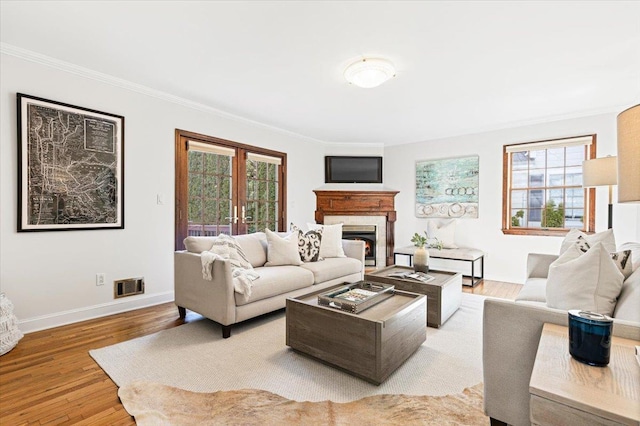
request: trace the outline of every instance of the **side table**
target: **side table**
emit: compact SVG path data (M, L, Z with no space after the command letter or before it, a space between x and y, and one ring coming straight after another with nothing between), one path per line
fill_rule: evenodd
M638 425L640 421L640 366L635 358L634 349L640 342L612 336L610 363L605 367L593 367L574 360L569 353L568 328L552 324L544 324L530 381L530 419L533 425L578 425L582 426L595 425Z

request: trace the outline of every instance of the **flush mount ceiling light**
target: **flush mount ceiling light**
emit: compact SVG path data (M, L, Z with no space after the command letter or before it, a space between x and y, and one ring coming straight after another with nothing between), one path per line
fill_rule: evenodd
M387 60L379 58L365 58L353 63L346 68L344 72L345 79L350 83L362 88L371 88L376 87L395 76L395 68L391 62Z

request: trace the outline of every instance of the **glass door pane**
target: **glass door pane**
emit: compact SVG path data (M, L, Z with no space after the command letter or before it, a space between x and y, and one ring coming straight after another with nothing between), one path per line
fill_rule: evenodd
M246 161L246 183L245 206L243 221L246 224L248 233L262 231L266 228L275 231L279 229L278 212L278 194L279 176L278 169L279 165L268 161L262 161L248 158Z
M188 155L188 236L215 236L221 233L229 234L233 233L232 188L232 157L213 153L194 150L189 150Z

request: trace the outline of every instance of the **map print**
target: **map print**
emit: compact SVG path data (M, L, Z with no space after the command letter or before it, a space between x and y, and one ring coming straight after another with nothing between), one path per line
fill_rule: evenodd
M117 125L115 121L99 117L94 114L84 114L36 104L30 102L27 106L28 155L27 206L27 225L87 225L116 224L119 220L119 201L117 135Z

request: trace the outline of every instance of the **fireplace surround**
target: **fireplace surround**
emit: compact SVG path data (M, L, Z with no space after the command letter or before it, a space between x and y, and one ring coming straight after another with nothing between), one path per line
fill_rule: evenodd
M394 237L394 226L396 219L396 213L394 205L394 198L398 191L388 190L373 191L315 190L317 204L315 214L315 219L318 224L331 224L342 223L346 225L376 225L376 268L381 268L393 263Z

